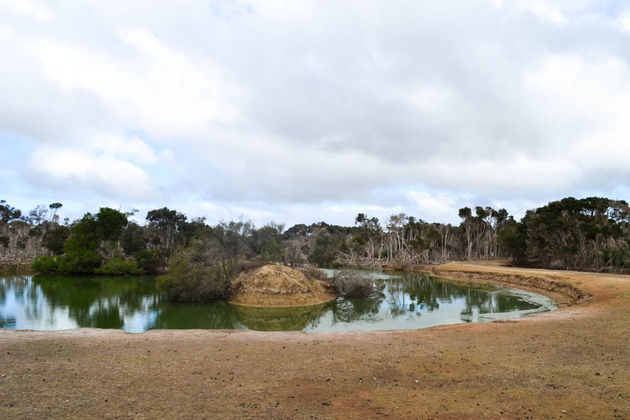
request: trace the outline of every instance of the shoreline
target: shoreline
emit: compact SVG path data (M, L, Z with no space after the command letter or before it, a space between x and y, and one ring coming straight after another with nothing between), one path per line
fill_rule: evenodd
M433 268L443 277L471 278L477 282L496 282L496 278L539 278L573 287L591 298L565 302L554 311L516 319L482 323L448 325L416 330L333 332L266 332L230 330L151 330L137 335L117 330L84 329L55 331L0 330L0 416L12 418L110 416L135 417L311 418L455 418L596 417L630 416L630 376L626 374L630 361L630 351L624 338L630 334L630 276L513 268L466 263L453 263ZM546 296L558 291L544 290Z

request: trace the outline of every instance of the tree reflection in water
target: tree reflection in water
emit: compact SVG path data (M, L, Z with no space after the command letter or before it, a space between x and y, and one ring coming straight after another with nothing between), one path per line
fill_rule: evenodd
M257 308L239 307L220 302L205 304L172 303L162 301L153 277L49 276L36 276L0 277L0 328L29 328L46 330L79 327L120 328L138 333L147 329L224 329L286 330L323 330L363 328L389 329L394 328L417 328L448 323L477 320L476 314L490 314L517 311L526 311L540 307L511 292L494 288L479 290L466 284L449 282L423 273L403 273L387 275L366 272L366 276L385 285L382 295L374 295L365 299L351 299L339 298L326 304L293 308Z
M253 330L270 331L298 331L306 329L307 327L314 328L317 324L321 316L326 312L327 304L319 304L310 306L292 307L266 308L238 306L234 306L242 323L248 328Z
M349 323L360 320L363 321L371 321L373 322L379 319L379 312L380 306L384 299L384 297L380 295L373 295L364 299L348 299L340 298L333 302L330 308L332 312L333 323L343 322L344 323Z
M123 328L125 316L132 316L140 312L153 309L158 304L158 297L153 278L147 277L107 277L103 276L91 277L49 276L38 275L33 277L33 284L39 287L51 308L67 308L70 317L81 327L110 328Z
M242 329L246 328L241 321L239 315L234 306L221 302L210 304L187 303L171 302L165 302L160 305L154 322L151 328L164 329Z

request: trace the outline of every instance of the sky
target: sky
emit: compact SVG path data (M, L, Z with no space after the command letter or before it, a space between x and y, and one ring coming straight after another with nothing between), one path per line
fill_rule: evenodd
M313 0L186 0L170 1L0 0L0 198L27 212L39 204L64 203L59 215L74 218L103 206L137 211L140 222L149 210L166 206L211 223L242 217L260 226L272 220L285 224L324 222L351 225L359 211L383 220L402 212L427 221L458 223L458 208L477 205L504 208L519 218L527 210L567 196L600 196L630 200L630 3L626 1L538 0L343 1Z

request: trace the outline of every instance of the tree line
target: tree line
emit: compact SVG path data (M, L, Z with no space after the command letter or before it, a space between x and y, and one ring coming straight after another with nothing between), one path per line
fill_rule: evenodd
M365 213L358 214L352 227L324 223L297 224L289 228L273 222L258 228L249 221L238 220L209 225L204 218L192 218L166 207L149 211L142 225L129 220L133 214L109 208L102 208L75 221L60 220L61 202L39 207L26 213L0 200L0 259L36 260L37 270L68 273L136 274L166 272L169 263L185 272L189 264L200 263L212 268L212 275L226 282L245 266L274 262L295 266L310 264L322 267L359 267L364 268L411 267L457 260L482 260L511 258L514 264L540 267L587 270L623 270L630 267L630 209L625 201L594 197L579 199L569 197L529 211L518 221L505 210L488 207L463 208L459 210L460 224L431 223L402 213L393 215L384 223Z

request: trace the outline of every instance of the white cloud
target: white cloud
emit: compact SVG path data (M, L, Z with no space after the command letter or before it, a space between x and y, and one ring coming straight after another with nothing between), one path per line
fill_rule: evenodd
M426 221L443 220L445 217L452 218L458 214L458 209L464 206L458 205L458 198L454 195L443 193L433 194L423 191L412 191L405 194L406 198L415 204L414 213L420 218Z
M28 0L21 0L17 1L13 0L0 0L0 9L8 9L19 14L34 18L38 20L49 21L53 19L53 14L46 8L35 2Z
M62 188L69 194L145 202L156 207L168 202L224 219L227 211L280 221L298 218L344 220L364 208L378 215L401 210L428 219L451 220L453 209L477 199L489 204L500 202L518 212L523 206L570 194L609 194L630 185L627 111L630 107L630 54L627 47L629 9L620 2L593 3L585 0L519 1L475 0L457 3L457 14L450 2L403 2L393 4L376 0L355 3L326 1L187 1L177 4L144 0L129 2L70 2L0 2L0 55L0 136L9 135L24 139L19 156L33 156L29 162L17 159L10 169L22 175L33 188Z
M40 63L43 75L61 86L65 90L83 90L97 95L110 114L115 116L118 121L126 126L138 126L155 135L160 136L199 134L213 122L226 123L238 117L238 108L230 100L241 94L239 88L223 80L220 71L200 56L198 63L193 63L183 54L171 51L154 36L143 30L120 34L121 41L130 47L125 52L126 58L73 46L69 43L47 40L37 41L31 49Z
M118 198L136 201L142 201L152 199L157 195L158 191L149 174L137 166L109 155L100 155L90 154L75 150L58 150L47 147L43 147L35 150L29 162L29 167L36 182L54 189L63 190L78 188L90 191L103 197Z
M158 164L159 158L151 148L137 136L133 136L126 138L108 133L97 133L93 140L88 143L90 148L141 164Z
M568 19L562 12L561 10L549 2L525 0L526 1L517 1L518 7L525 11L530 12L539 18L543 21L558 24L567 23Z

